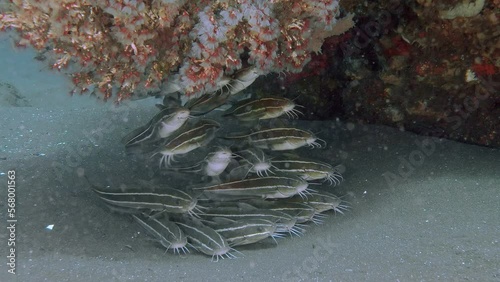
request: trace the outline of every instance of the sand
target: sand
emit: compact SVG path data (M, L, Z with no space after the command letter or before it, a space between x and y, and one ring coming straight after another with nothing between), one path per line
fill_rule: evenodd
M352 208L343 215L330 213L321 226L310 225L303 236L278 240L278 245L268 242L239 249L245 256L213 262L208 257L194 252L184 257L167 253L147 237L139 226L125 216L110 213L93 193L81 174L86 174L96 185L129 186L151 178L151 169L145 166L147 162L126 155L120 142L121 137L133 128L146 122L156 111L153 99L127 103L117 108L110 103L104 104L89 96L68 96L71 86L64 76L48 69L44 64L33 59L35 53L30 50L13 50L7 36L0 38L0 94L1 101L0 154L0 212L4 227L1 233L3 263L0 269L0 281L329 281L500 281L500 150L424 137L387 127L330 121L316 122L297 122L297 126L311 129L328 142L327 148L311 150L304 149L298 152L344 166L344 181L340 186L323 188L346 198ZM16 170L16 275L9 274L5 261L9 253L6 214L8 170ZM167 176L155 180L175 185Z

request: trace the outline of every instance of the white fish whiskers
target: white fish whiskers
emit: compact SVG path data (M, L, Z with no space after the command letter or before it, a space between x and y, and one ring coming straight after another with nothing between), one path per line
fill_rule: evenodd
M157 154L161 154L160 162L160 166L165 162L165 167L169 167L175 155L185 154L200 147L204 146L210 142L214 137L215 133L220 127L218 123L212 120L205 119L199 121L191 127L175 135L171 138L154 153L151 157L155 156Z
M250 148L238 151L235 155L241 157L242 161L246 163L249 167L243 178L247 177L248 173L255 173L260 177L269 176L269 173L274 174L274 173L270 168L274 168L271 161L261 149L257 148ZM243 166L246 167L248 166Z
M308 131L296 128L288 127L283 127L279 128L273 128L261 130L244 135L232 135L224 137L226 139L238 139L247 140L248 143L256 147L263 149L267 149L275 151L292 150L305 146L312 148L321 148L326 146L326 143L324 140L318 138L312 133ZM320 141L325 143L323 146L316 141Z
M187 238L182 230L175 223L164 218L163 219L159 219L141 214L142 215L132 215L135 221L145 229L149 234L155 238L166 248L165 252L171 250L176 254L176 251L179 255L181 250L185 255L190 250L186 247L187 243Z
M195 222L191 220L184 219L182 222L176 222L185 233L194 248L203 253L212 257L212 261L218 262L219 258L224 259L224 255L227 258L236 258L236 256L230 252L234 251L237 252L237 251L230 247L227 241L218 233L214 229Z

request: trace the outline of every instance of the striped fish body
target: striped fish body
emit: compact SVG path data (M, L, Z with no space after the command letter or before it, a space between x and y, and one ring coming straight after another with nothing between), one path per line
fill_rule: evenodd
M241 219L229 224L225 224L214 228L217 233L224 237L231 247L245 245L255 243L259 241L263 240L273 235L276 231L277 227L275 223L269 220L263 219Z
M318 180L322 180L329 181L331 185L333 183L337 184L341 182L342 177L340 173L335 170L332 166L328 164L323 162L296 157L281 157L273 159L272 163L275 167L277 172L289 173L294 174L305 180L309 181Z
M246 135L232 136L226 136L225 139L247 139L250 144L261 149L267 149L275 151L292 150L305 146L315 147L320 146L316 141L318 138L312 133L308 131L296 128L273 128L271 129L266 129L254 132Z
M151 142L159 138L165 138L181 127L187 120L190 113L188 109L182 108L164 108L147 123L146 125L134 130L123 138L122 141L127 147L137 145L143 142Z
M147 233L158 240L167 250L173 250L174 254L175 252L180 253L180 249L185 253L187 249L186 247L187 243L187 237L177 224L164 218L160 219L156 219L152 217L148 217L143 215L132 215L135 221L145 229Z
M209 219L216 218L224 218L231 219L236 221L240 220L255 219L263 219L272 222L276 224L276 232L288 232L293 229L296 223L296 219L288 214L282 212L262 209L229 208L225 207L219 208L210 208L206 210L203 214L199 214L201 218Z
M268 177L252 178L227 182L216 185L194 188L194 190L201 190L208 196L219 196L240 197L244 198L246 197L269 198L287 198L300 193L307 189L307 182L295 177L281 176L266 176Z
M342 200L334 194L322 191L318 191L316 192L312 192L308 194L307 199L304 199L300 197L291 197L285 201L292 202L297 202L304 203L313 207L316 211L316 213L322 213L329 210L333 210L338 212L342 212L342 211L349 207L342 204Z
M279 98L267 97L269 98L253 99L248 99L241 101L237 103L231 108L227 110L223 116L231 116L236 118L241 121L250 121L270 119L279 117L288 112L293 111L295 106L294 102L288 99L284 98Z
M197 200L187 193L179 190L167 188L158 189L153 191L144 191L144 189L132 189L125 191L120 190L114 191L107 191L94 187L93 190L106 204L116 207L127 209L131 209L131 211L144 209L154 211L165 211L171 213L189 213L194 209L197 203Z
M173 152L181 152L185 153L191 151L186 148L191 148L194 144L196 148L202 146L209 142L213 137L213 133L220 128L220 124L212 120L204 119L199 121L194 125L184 131L179 132L166 142L162 150L165 150Z
M287 201L286 200L272 201L256 200L252 200L248 201L249 204L257 208L262 209L267 209L282 212L288 214L296 219L297 223L304 223L312 220L315 214L316 214L316 210L311 206L304 203Z
M212 256L212 259L221 257L228 254L231 249L228 243L225 238L224 238L212 228L198 224L188 221L185 222L179 222L175 223L183 230L183 232L187 235L188 239L193 247L199 251L207 255Z
M172 167L171 169L175 171L200 173L207 176L217 176L221 174L226 168L230 162L232 158L232 151L228 148L221 148L216 151L209 153L206 158L202 161L194 165L186 167Z
M164 160L166 166L169 166L173 155L177 155L184 154L203 146L209 143L214 137L216 131L221 127L218 123L212 120L205 119L198 122L193 126L183 131L179 132L170 138L155 154L159 153L163 155L160 161L160 165Z
M206 114L221 106L225 104L229 96L229 92L216 92L218 93L205 94L193 99L189 100L185 105L186 108L190 109L191 113L197 116Z
M249 86L258 78L260 74L255 66L251 66L246 68L245 68L238 71L234 74L233 78L228 84L229 89L229 93L230 95L234 95L245 89Z
M189 117L190 113L191 112L187 109L183 108L176 110L176 112L168 119L161 122L159 126L158 133L159 137L161 138L165 138L171 135L185 124Z

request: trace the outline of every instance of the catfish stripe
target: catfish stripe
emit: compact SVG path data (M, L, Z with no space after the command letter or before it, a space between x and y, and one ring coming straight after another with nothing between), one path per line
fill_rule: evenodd
M313 172L322 174L326 174L333 173L333 167L325 163L311 161L287 159L283 160L279 160L273 159L272 164L276 166L277 171L290 172L302 173Z
M275 129L268 129L252 133L247 135L233 136L228 136L224 139L242 139L247 138L252 145L264 149L269 149L277 151L280 150L292 150L304 146L309 145L313 147L321 146L315 142L318 138L311 133L303 130L292 128L277 128Z
M330 210L341 211L340 208L346 208L349 206L343 205L341 199L335 195L327 192L321 191L316 192L310 192L306 200L299 197L293 197L286 199L286 201L295 202L303 202L315 208L316 213L321 213Z
M315 215L316 211L313 207L304 203L298 202L287 201L287 199L283 200L275 201L253 200L249 201L249 204L258 208L271 210L276 211L283 212L290 215L296 219L298 223L303 223L309 221Z
M264 239L268 237L273 235L276 231L276 224L271 221L263 219L247 219L243 220L237 221L231 224L225 225L221 227L215 228L216 232L220 233L227 240L230 245L235 246L250 244Z
M208 131L204 130L201 135L195 136L190 138L183 141L179 140L177 141L182 141L178 144L173 147L169 147L170 144L165 145L165 148L169 148L174 152L185 146L189 144L194 147L198 147L197 144L202 144L204 140L209 139L210 134L211 135ZM187 146L187 147L191 148L188 146Z
M223 105L226 101L229 96L229 92L225 93L219 92L218 93L206 94L202 95L199 97L188 101L185 106L190 109L193 115L203 115Z
M166 210L172 212L184 212L192 206L195 201L190 195L182 191L173 189L162 189L161 193L159 192L107 192L96 189L93 190L96 192L102 200L110 204L122 207L141 208L146 208L154 210Z
M310 166L323 167L326 169L332 169L334 168L330 165L322 162L316 161L303 160L285 159L275 159L274 158L273 163L288 163L292 165L291 167L293 167L294 164L297 165L303 164L304 165Z
M169 112L169 109L163 109L156 115L144 126L142 126L134 130L125 136L121 141L127 145L131 145L136 144L140 142L151 138L154 134L154 128L161 119L166 116L166 113Z
M132 215L134 219L138 223L153 236L159 240L162 245L168 249L172 248L174 251L179 249L186 250L183 248L187 243L187 239L185 235L179 227L173 222L166 220L161 221L152 217L147 218L143 216L140 219L137 215Z
M211 241L214 245L220 247L225 247L225 239L213 229L209 227L203 226L195 226L191 225L181 222L176 222L186 233L187 235L208 248L213 248L209 247ZM200 241L206 239L207 242L202 242Z
M326 181L330 182L330 185L335 184L339 184L343 179L342 175L334 168L329 164L317 161L296 159L279 158L272 161L275 166L276 170L281 172L294 173L301 177L302 179L307 180L316 180L323 179Z
M200 215L200 217L205 218L221 217L225 218L234 219L254 219L256 218L269 220L276 223L277 227L277 232L286 232L294 227L296 223L296 219L288 214L281 212L277 211L257 209L249 210L245 210L230 208L210 208Z
M236 94L243 90L253 83L260 74L255 66L251 66L239 70L233 75L233 79L227 84L229 88L229 94L232 95Z
M242 225L234 226L230 227L226 227L214 229L219 233L222 232L237 231L247 229L245 228L253 227L268 226L268 224L264 224L260 223L261 224L255 223L245 223Z
M204 187L194 188L196 190L202 190L206 193L210 193L223 194L237 196L254 196L274 198L282 198L289 197L301 192L307 188L307 182L304 181L297 178L293 178L274 176L266 176L268 177L257 178L253 178L228 182L216 185Z
M260 141L273 140L287 138L306 138L315 137L312 133L307 131L295 128L273 128L271 129L267 129L254 132L246 135L230 136L224 137L227 139L236 139L249 138L253 141Z
M225 114L222 116L230 116L232 115L238 118L251 120L252 119L264 119L277 117L285 113L284 107L293 102L287 99L283 98L275 98L267 97L269 98L254 99L250 99L244 100L238 103Z
M166 148L171 148L172 151L179 147L187 143L192 141L201 139L207 135L207 130L221 127L217 122L210 120L202 120L197 123L194 127L174 137L163 146Z
M290 221L295 219L286 213L268 210L257 209L251 210L245 210L230 208L211 208L199 215L203 218L212 217L223 217L232 219L257 218L272 219L271 221L275 222L280 221Z
M178 115L185 116L187 117L175 126L180 127L185 121L189 115L189 110L184 108L174 108L176 109L169 108L165 108L156 115L144 126L138 128L134 130L125 136L121 141L127 145L125 146L131 146L147 140L156 138L160 131L159 124L173 118L177 118Z
M227 114L229 114L234 113L240 111L238 112L242 112L244 111L250 107L253 110L263 108L282 108L285 104L290 102L291 101L285 98L278 98L266 97L268 98L263 98L255 100L256 99L248 99L236 104L234 110Z
M290 187L290 186L303 184L304 182L297 178L288 177L280 176L265 176L267 177L255 178L251 178L240 180L227 182L215 185L208 186L195 188L193 189L198 190L204 190L225 189L256 189L260 187L266 188L280 186ZM272 181L281 181L276 184L273 185Z
M194 246L198 248L198 250L208 255L214 256L215 255L219 256L224 254L230 251L229 245L225 239L218 233L213 229L209 227L203 226L196 226L188 224L181 222L175 222L179 225L194 244Z

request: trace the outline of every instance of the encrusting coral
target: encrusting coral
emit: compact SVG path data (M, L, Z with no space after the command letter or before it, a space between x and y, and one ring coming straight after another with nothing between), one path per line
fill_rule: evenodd
M246 64L254 65L261 74L284 71L299 72L310 59L310 53L318 51L324 39L338 32L335 28L340 4L335 0L281 0L267 1L245 0L196 1L118 0L98 1L76 0L45 1L37 0L12 0L0 15L0 30L14 29L20 34L16 44L22 46L31 45L39 50L49 50L52 58L52 68L69 72L76 87L74 92L84 92L90 89L102 94L104 99L116 96L117 101L151 92L177 90L188 96L213 92L219 88L225 75L230 75Z

